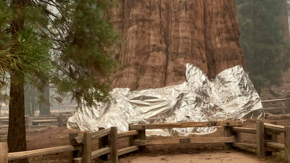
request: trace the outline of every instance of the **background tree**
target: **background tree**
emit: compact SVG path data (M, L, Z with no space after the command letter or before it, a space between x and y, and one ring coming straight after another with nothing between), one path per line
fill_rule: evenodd
M26 84L24 88L24 97L25 111L25 115L28 115L32 117L34 116L34 112L38 109L38 90L33 86L29 84Z
M289 49L289 42L286 41L284 35L284 26L280 20L283 15L287 15L287 7L283 0L276 1L270 0L236 0L237 11L241 32L241 44L245 58L250 77L259 94L262 87L273 85L279 85L281 82L281 78L282 72L289 66L287 65L289 54L286 50Z
M104 82L114 67L114 60L111 55L119 37L110 23L110 14L111 8L115 6L115 2L110 0L57 1L33 0L14 0L10 1L0 0L0 69L1 75L5 77L0 84L4 85L10 82L9 120L8 139L8 144L9 152L13 152L26 150L25 120L24 115L25 111L24 106L24 84L30 84L43 92L48 86L52 86L61 95L57 99L65 96L67 92L72 92L74 98L80 104L84 101L88 105L93 105L95 100L103 100L108 94L109 86ZM10 162L27 162L27 160L18 160Z
M50 115L50 88L51 87L47 86L42 93L40 97L41 101L40 99L39 114L40 115Z

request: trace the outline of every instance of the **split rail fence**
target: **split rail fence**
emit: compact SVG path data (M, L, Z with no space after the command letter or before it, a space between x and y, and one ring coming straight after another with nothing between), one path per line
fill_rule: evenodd
M282 114L290 113L290 95L287 95L286 98L280 99L263 100L262 99L262 104L274 103L281 102L285 105L284 106L274 107L265 107L262 109L266 112L270 112L272 111L276 112L278 111Z
M109 160L114 163L118 162L118 157L125 154L137 151L141 152L145 152L147 146L166 144L207 143L224 143L225 149L238 148L244 149L245 148L250 148L255 149L259 158L263 158L274 152L285 150L285 159L290 163L290 127L286 127L268 123L260 122L256 122L256 128L248 128L242 127L241 121L217 121L213 122L188 122L159 124L149 124L129 125L129 131L120 133L118 133L116 127L112 127L108 129L103 129L93 133L85 133L81 136L76 133L69 134L69 139L70 145L49 148L20 152L8 153L7 143L0 143L0 163L6 163L10 160L14 160L27 158L35 156L55 154L65 152L70 152L69 159L69 163L91 163L93 159L100 158L105 160ZM145 134L147 129L185 128L190 127L212 127L214 126L220 126L224 127L224 136L220 137L182 137L174 139L146 140L146 136ZM256 134L256 144L245 143L241 142L241 133L247 133ZM119 138L123 138L125 137L129 137L129 147L121 149L118 149L117 143ZM92 140L97 139L99 140L99 146L97 150L92 151ZM277 143L277 137L280 133L285 135L285 143Z
M26 125L26 129L35 129L48 127L54 125L56 125L60 127L66 125L66 123L69 117L73 115L74 114L68 113L59 113L61 114L46 116L40 116L32 117L26 116L25 121ZM3 134L7 134L8 127L9 117L0 117L0 135Z
M257 122L256 124L256 128L232 127L231 131L236 138L236 142L231 145L235 147L243 149L252 149L256 150L256 152L259 158L264 158L267 156L272 154L272 152L278 152L282 150L285 150L284 157L287 162L290 162L290 127L288 126L282 126L274 124L269 123ZM241 133L245 133L256 134L256 144L252 144L246 143L241 142ZM277 142L278 140L277 136L281 134L285 135L284 136L284 143L279 143Z

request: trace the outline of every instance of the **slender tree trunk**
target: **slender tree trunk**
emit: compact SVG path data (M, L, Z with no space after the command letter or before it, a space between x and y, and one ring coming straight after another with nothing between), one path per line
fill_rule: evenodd
M30 99L31 108L32 116L33 118L35 115L35 110L37 110L38 106L38 101L36 100L38 100L37 96L38 98L38 93L39 93L37 89L36 88L32 86L31 90Z
M260 97L261 95L261 87L258 87L257 90L258 95L259 94Z
M31 109L32 115L30 116L34 117L35 115L36 101L35 103L36 100L34 96L31 103Z
M45 98L45 103L42 103L40 107L40 115L48 115L52 114L50 112L50 103L49 99L50 93L50 87L46 87L44 93L43 91L44 100Z
M26 84L25 87L24 95L25 103L24 101L25 105L25 115L27 115L32 116L31 105L30 106L31 100L31 91L32 91L30 87L30 85Z
M13 69L11 74L10 89L9 113L9 117L8 140L8 148L9 152L25 151L27 150L26 141L25 118L24 95L24 74L21 73L21 70L17 70ZM11 50L12 52L17 48L18 44L18 33L24 29L24 19L22 13L22 9L24 8L24 4L27 3L27 0L12 0L11 6L13 7L13 11L16 15L13 19L11 25L11 32L12 38L15 43ZM8 161L10 163L28 163L28 159L23 159L21 160Z
M26 143L26 138L25 121L25 117L24 96L24 84L22 79L17 75L12 73L11 78L10 96L9 109L9 119L8 140L8 144L9 152L26 151L27 148ZM21 160L9 161L9 163L28 163L28 159L25 159Z
M1 112L2 104L2 100L0 98L0 115L1 117Z

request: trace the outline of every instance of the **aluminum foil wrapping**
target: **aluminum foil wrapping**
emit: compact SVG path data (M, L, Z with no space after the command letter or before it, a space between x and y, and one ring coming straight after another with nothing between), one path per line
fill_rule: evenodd
M97 107L87 107L84 105L80 108L78 108L76 113L68 119L67 127L70 129L79 129L83 131L95 132L100 127L108 128L114 126L118 127L119 132L128 131L128 124L153 123L163 123L186 122L192 121L194 122L211 121L229 119L241 119L247 116L247 118L259 118L263 115L261 110L262 106L260 98L252 84L247 73L243 70L242 66L236 66L223 71L216 76L215 79L209 80L207 76L197 67L187 63L186 68L186 80L183 84L161 88L143 90L139 91L132 91L127 88L116 88L111 91L109 100L105 102L100 102ZM213 127L207 128L200 128L185 128L181 129L177 128L161 130L151 130L145 133L148 135L161 135L166 136L173 135L206 134L214 132L217 129Z

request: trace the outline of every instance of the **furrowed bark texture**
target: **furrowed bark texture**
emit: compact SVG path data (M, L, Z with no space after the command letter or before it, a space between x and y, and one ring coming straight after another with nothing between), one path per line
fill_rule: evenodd
M8 139L8 147L9 153L12 152L25 151L27 150L26 141L25 119L24 98L24 84L19 77L14 74L12 74L11 79L10 95L9 108L9 118ZM19 160L9 161L9 163L28 163L28 159L22 159L24 160Z
M240 45L239 26L237 21L235 4L234 0L137 0L120 0L120 7L114 11L115 16L113 22L116 28L120 30L125 41L120 48L116 57L120 66L112 78L112 87L127 87L133 89L144 89L161 87L183 83L185 80L185 67L186 63L191 63L197 66L207 74L211 78L225 69L238 65L242 65L246 71L244 57Z

